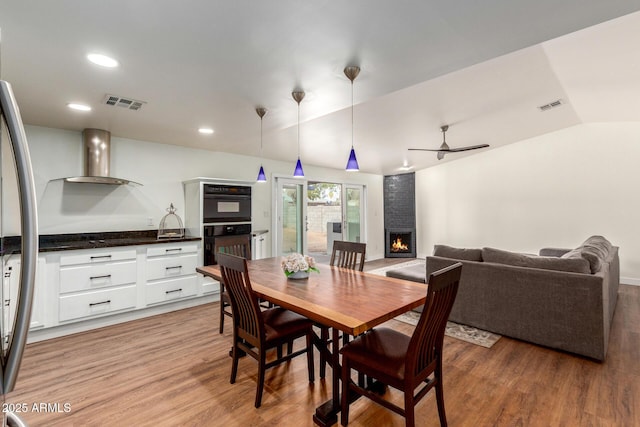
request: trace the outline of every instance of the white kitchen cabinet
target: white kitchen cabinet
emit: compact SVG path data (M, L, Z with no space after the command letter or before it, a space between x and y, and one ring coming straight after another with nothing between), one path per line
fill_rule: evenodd
M15 314L19 285L21 269L21 260L19 254L6 258L3 268L2 284L3 288L3 299L2 303L4 307L2 311L3 318L2 321L5 325L12 325ZM43 274L45 262L44 257L39 257L36 270L34 294L32 302L30 330L40 328L44 326L43 313L44 301L42 300L43 290L45 283ZM11 331L7 329L6 334L3 339L6 344Z
M146 303L149 305L161 303L171 302L178 299L195 296L197 293L197 276L181 277L167 280L163 280L152 282L146 284L146 290L145 294L146 298Z
M60 296L59 305L60 314L58 319L62 322L108 314L129 309L134 309L136 305L136 284L128 286L124 286L78 293L74 293Z
M71 251L60 256L59 266L58 315L59 322L63 322L97 316L136 308L137 302L137 252L134 247L118 248L94 249L78 251Z
M199 260L198 244L160 244L149 247L146 252L146 272L145 299L146 305L151 305L170 302L181 299L196 296L198 292L198 277L196 270Z
M60 267L60 293L62 294L86 290L136 283L137 263L134 255L133 260L120 262L107 262L94 265L81 264L81 265Z
M111 325L215 301L215 294L204 294L200 275L195 270L200 264L202 249L200 241L191 240L182 242L172 241L135 245L88 249L41 251L36 276L36 286L29 340L33 342ZM18 276L19 256L12 264L12 277Z

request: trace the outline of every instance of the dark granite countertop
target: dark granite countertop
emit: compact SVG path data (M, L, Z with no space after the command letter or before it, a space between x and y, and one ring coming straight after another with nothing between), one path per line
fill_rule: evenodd
M100 248L141 245L194 241L200 241L200 237L187 236L180 238L169 238L157 239L158 230L146 230L142 231L127 231L83 233L39 235L39 252L46 252ZM20 236L10 236L3 238L2 254L8 254L19 253L21 248Z

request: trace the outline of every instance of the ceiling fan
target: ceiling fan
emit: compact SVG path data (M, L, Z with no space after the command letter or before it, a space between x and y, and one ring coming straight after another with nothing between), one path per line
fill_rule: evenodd
M407 150L414 151L429 151L438 152L437 157L439 161L444 158L445 154L450 153L454 153L473 150L478 149L489 147L489 144L484 144L464 147L456 148L450 148L446 142L446 132L450 126L444 125L440 128L443 134L443 141L441 145L438 149L424 149L410 148Z

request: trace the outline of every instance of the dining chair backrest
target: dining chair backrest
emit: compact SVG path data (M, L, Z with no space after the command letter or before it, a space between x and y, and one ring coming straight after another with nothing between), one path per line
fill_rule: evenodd
M334 241L332 253L330 260L330 265L355 270L363 271L366 251L366 243L361 243L342 241Z
M427 298L421 315L410 341L409 347L407 352L406 369L407 374L421 381L433 372L433 364L437 362L437 358L442 354L443 341L446 324L457 294L462 267L460 262L432 273L428 278Z
M241 257L224 253L219 253L218 258L222 279L225 284L231 301L232 315L235 329L234 333L256 347L260 346L265 336L264 324L257 296L253 292L248 272L247 263L246 259Z
M214 252L216 259L219 253L224 253L238 256L247 259L251 259L251 251L250 236L246 235L231 235L227 236L215 237Z

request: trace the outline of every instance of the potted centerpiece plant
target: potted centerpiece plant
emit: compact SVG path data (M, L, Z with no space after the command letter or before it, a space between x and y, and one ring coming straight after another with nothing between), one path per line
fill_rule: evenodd
M281 264L285 275L291 279L303 279L308 278L310 272L319 272L319 269L315 265L315 260L311 257L297 253L293 253L283 258Z

